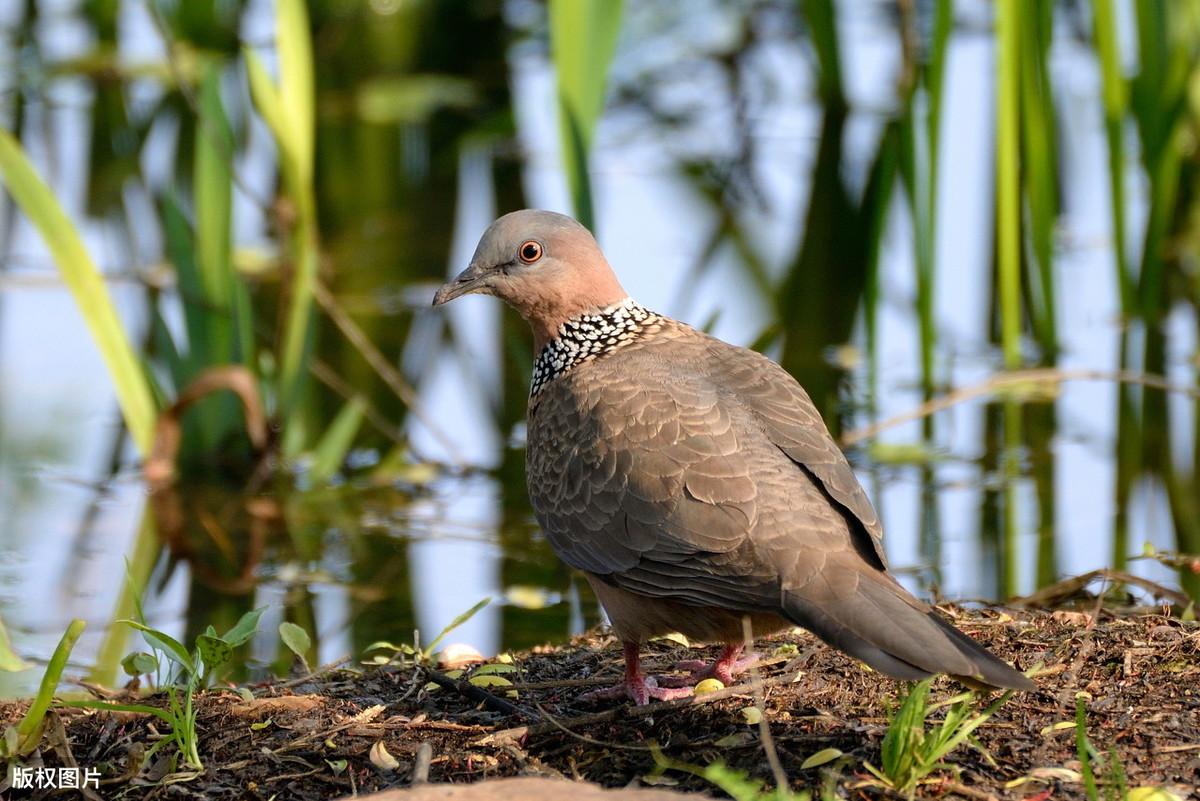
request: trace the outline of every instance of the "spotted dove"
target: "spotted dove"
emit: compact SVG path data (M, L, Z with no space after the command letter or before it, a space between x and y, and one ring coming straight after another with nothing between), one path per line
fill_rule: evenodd
M691 691L642 674L638 647L651 637L676 630L695 640L726 643L719 660L691 678L714 676L728 683L747 662L740 657L744 618L759 635L798 625L884 674L909 681L944 672L972 686L1033 689L1032 681L992 655L903 588L887 571L880 520L804 389L784 369L756 352L726 343L639 305L626 294L591 234L571 217L526 209L501 217L486 230L467 269L436 293L434 306L469 293L490 294L507 302L531 324L537 353L528 405L527 483L533 509L554 550L567 564L584 572L625 647L625 680L614 689L641 704Z

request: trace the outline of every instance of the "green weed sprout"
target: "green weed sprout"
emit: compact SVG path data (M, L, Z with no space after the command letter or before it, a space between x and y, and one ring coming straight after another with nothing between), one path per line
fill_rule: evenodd
M83 620L75 619L68 626L48 664L39 686L38 691L27 712L19 722L6 728L0 744L0 758L7 761L32 753L39 745L44 728L46 714L52 703L54 693L71 652L86 625Z
M378 651L393 651L392 658L378 657L376 661L381 664L392 661L398 656L408 656L417 664L426 664L432 661L438 645L453 631L468 621L492 601L490 596L483 599L466 611L456 617L424 648L420 647L418 639L415 635L413 645L404 644L396 645L387 641L377 641L366 647L365 652Z
M659 773L669 770L684 772L703 778L728 795L736 801L810 801L811 793L804 791L797 792L785 787L766 789L762 783L752 779L744 772L731 768L722 761L718 760L702 767L670 759L661 750L657 744L653 743L649 746Z
M152 628L139 620L118 621L138 630L152 651L131 653L121 663L130 675L155 674L156 684L166 693L167 705L165 709L141 703L122 703L93 699L65 701L63 706L149 714L169 725L170 735L152 744L145 755L147 759L164 746L173 744L187 767L197 771L202 770L194 700L196 692L209 686L229 664L234 649L248 641L257 630L264 607L244 614L232 628L219 636L211 625L196 638L194 650L190 650L166 633Z
M889 789L912 796L917 786L933 771L950 767L942 760L964 742L986 753L973 735L974 731L991 717L1012 696L1013 691L1007 691L981 712L973 714L976 697L973 692L966 692L939 704L930 704L928 698L932 678L914 684L890 723L881 748L881 766L864 763L867 770ZM950 706L943 721L935 727L927 729L926 724L929 713L940 706Z

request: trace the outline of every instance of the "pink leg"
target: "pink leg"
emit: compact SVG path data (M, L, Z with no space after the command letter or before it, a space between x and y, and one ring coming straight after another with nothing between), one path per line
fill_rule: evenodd
M623 645L625 664L625 675L623 680L614 687L590 691L579 696L579 700L610 700L628 697L640 706L648 704L651 699L663 701L690 696L694 690L690 687L670 688L660 686L655 677L647 677L640 671L640 646L636 643L626 641Z
M743 650L743 644L726 644L717 660L710 664L700 660L688 660L675 664L676 669L691 671L691 676L684 680L694 683L707 678L715 678L727 686L734 684L734 679L760 660L757 654L752 653L743 659L739 659Z

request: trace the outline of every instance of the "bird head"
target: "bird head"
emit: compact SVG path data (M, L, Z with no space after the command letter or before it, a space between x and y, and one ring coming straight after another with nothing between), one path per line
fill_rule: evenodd
M538 348L554 337L563 322L581 314L600 309L622 300L627 296L591 233L582 225L568 216L542 210L522 210L507 214L493 222L484 233L468 267L454 279L440 288L432 300L435 307L466 294L487 294L505 301L531 324Z

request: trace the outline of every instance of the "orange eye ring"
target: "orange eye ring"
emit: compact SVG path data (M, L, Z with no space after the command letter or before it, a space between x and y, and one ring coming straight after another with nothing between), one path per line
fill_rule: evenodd
M518 249L518 257L520 261L526 264L532 264L540 260L543 254L543 248L541 244L535 240L526 240Z

